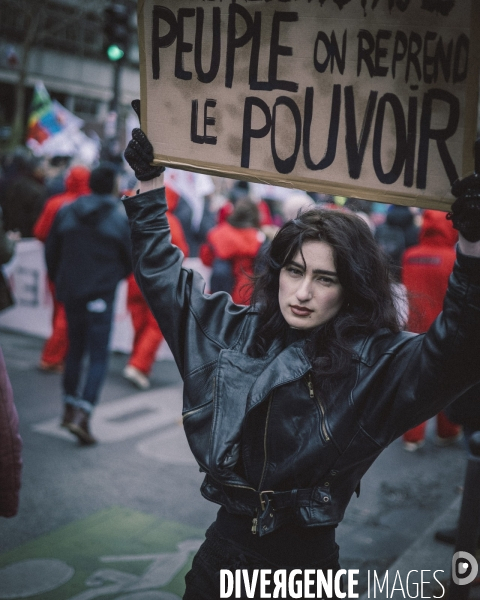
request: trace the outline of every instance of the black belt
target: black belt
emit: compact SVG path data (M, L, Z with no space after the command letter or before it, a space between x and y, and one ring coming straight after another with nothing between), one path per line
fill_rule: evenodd
M245 488L230 486L224 486L224 491L228 496L245 503L250 507L264 511L267 504L274 510L279 510L288 508L293 509L310 505L313 497L318 488L309 488L295 489L288 491L277 491L269 490L257 491ZM330 495L322 491L319 498L326 504L331 502Z

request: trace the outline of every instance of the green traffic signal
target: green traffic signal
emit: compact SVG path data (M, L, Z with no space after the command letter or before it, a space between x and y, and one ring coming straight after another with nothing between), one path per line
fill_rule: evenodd
M131 31L130 28L130 19L134 8L129 3L127 6L127 0L110 0L108 4L103 10L103 18L104 50L109 60L113 62L118 62L125 58L130 42Z
M114 44L111 44L107 49L107 55L110 61L117 61L123 58L123 57L125 53L118 45Z

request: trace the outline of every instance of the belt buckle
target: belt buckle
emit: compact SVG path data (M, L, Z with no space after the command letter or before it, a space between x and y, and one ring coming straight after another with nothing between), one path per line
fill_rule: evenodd
M275 492L272 490L267 490L259 492L259 496L261 509L262 512L265 512L267 504L268 503L270 502L270 497L269 499L268 494L272 494Z

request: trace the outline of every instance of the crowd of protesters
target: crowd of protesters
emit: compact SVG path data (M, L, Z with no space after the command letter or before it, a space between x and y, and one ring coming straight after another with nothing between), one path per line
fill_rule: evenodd
M136 283L127 260L129 249L125 216L117 199L132 192L133 182L118 165L99 165L93 170L77 163L70 157L55 157L48 161L36 159L23 148L4 159L0 180L0 203L3 219L0 223L0 247L3 263L12 258L16 239L35 237L45 245L48 271L48 286L53 299L52 328L39 359L40 370L63 373L64 411L60 424L75 434L83 444L96 443L88 427L88 419L99 397L107 366L108 342L112 324L114 294L118 281L127 277L127 305L134 331L131 352L122 375L142 391L151 387L150 374L163 336ZM249 304L251 291L251 279L266 247L282 224L315 205L341 211L354 212L366 221L380 246L389 258L392 272L399 287L405 327L414 332L425 332L440 311L455 254L456 233L441 212L393 205L389 206L353 198L340 198L322 194L260 186L245 182L214 178L192 186L188 193L176 186L174 174L166 188L168 207L167 215L174 242L186 256L197 257L211 272L207 292L228 291L236 303ZM461 429L442 413L437 416L437 444L444 445L455 442L461 434ZM405 450L415 451L424 444L426 423L403 435ZM87 381L81 394L78 389L82 358L86 353L91 357ZM3 275L0 279L0 310L14 303ZM112 252L112 240L116 240L118 253Z

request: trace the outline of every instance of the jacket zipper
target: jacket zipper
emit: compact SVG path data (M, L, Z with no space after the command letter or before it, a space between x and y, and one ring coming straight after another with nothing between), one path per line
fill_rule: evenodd
M263 481L266 469L267 459L267 435L269 420L270 413L273 393L272 393L268 402L268 406L266 420L265 424L264 439L264 463L263 465L259 488L262 489ZM258 523L258 519L256 516L252 521L251 533L255 535L257 532Z
M188 418L201 410L210 403L207 403L202 406L198 408L192 410L182 416L182 423ZM214 375L213 380L213 392L212 401L213 403L215 397L216 383L216 378Z
M266 441L268 424L271 406L273 395L273 390L276 388L273 388L270 394L269 404L267 412L266 422L264 436L264 455L265 453L264 463L262 471L261 482L262 484L266 468L267 456ZM258 529L258 516L253 518L251 530L252 534L256 534ZM309 382L309 389L311 397L313 397L313 385L310 377ZM321 405L322 414L324 414L323 408ZM328 435L326 435L328 442L329 438ZM258 515L258 509L256 514ZM295 381L295 379L291 381Z
M307 383L309 391L310 398L316 400L321 412L322 416L321 427L324 438L326 442L330 441L330 438L326 429L325 422L325 410L320 399L315 397L315 396L311 374L309 371L307 378Z
M182 422L183 422L191 416L200 411L208 405L210 403L206 404L205 404L202 406L186 413L182 416Z
M264 437L264 442L265 456L261 480L262 482L266 467L266 440L268 421L270 413L273 390L272 390L267 413L266 423ZM258 518L256 517L252 519L252 525L251 530L252 534L256 534L258 526ZM255 488L249 486L245 486L230 484L222 484L231 487L244 489L248 489L256 492ZM314 398L313 389L313 385L311 382L311 377L306 381L309 381L309 386L310 396ZM326 433L326 428L323 433L326 437L326 442L330 439ZM324 410L321 404L319 403L323 416L324 414ZM214 379L214 394L215 392L215 377ZM301 378L291 380L294 381Z
M224 486L250 490L254 492L256 492L256 491L253 487L230 484L221 484L224 485ZM258 520L256 516L252 521L252 525L251 530L252 534L256 534L257 532L257 526Z
M263 481L265 473L267 460L267 433L270 413L272 401L272 394L268 401L268 406L265 424L264 437L263 444L264 442L264 462L260 482L260 489L262 489Z

